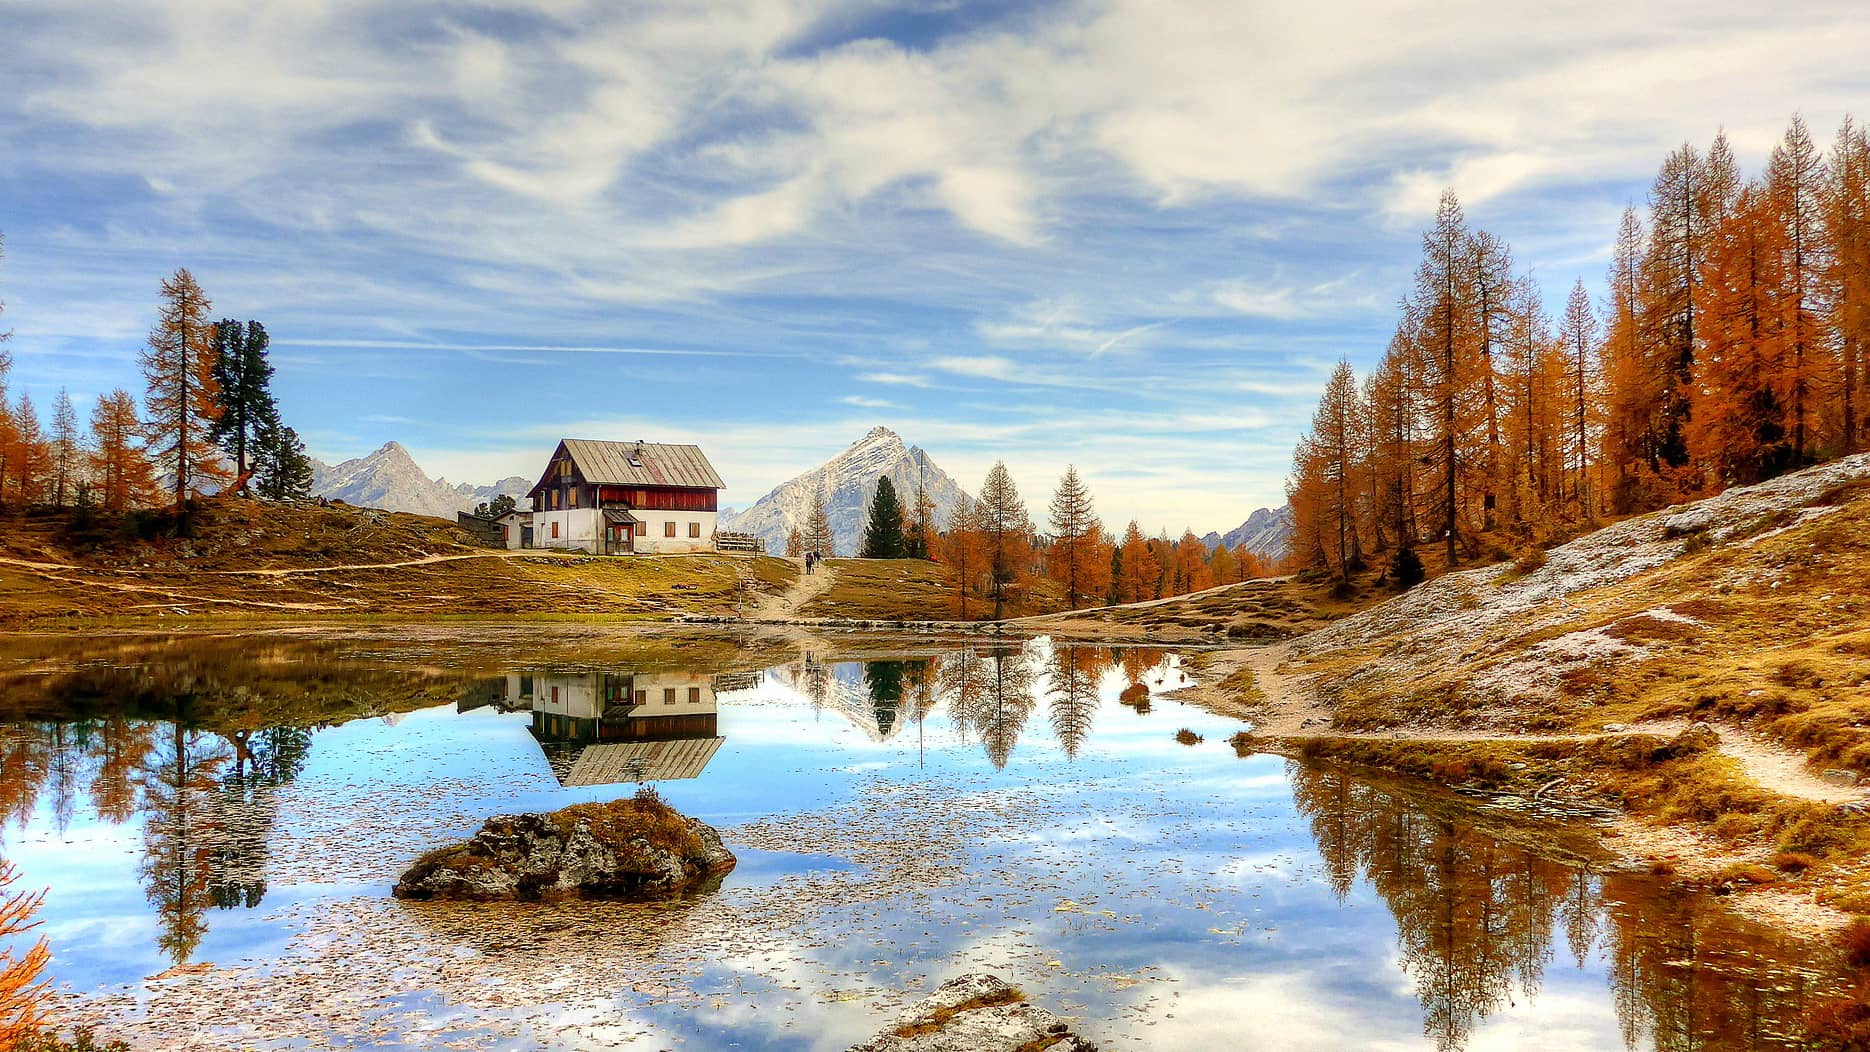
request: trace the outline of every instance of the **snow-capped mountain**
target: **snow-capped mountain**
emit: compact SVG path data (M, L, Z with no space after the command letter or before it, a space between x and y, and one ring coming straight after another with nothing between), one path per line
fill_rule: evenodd
M814 493L825 493L838 556L854 555L859 548L865 512L874 494L878 477L889 476L906 511L913 506L919 479L934 507L936 524L943 524L965 492L920 447L907 447L899 435L880 425L829 461L778 486L744 511L721 513L720 528L755 534L764 540L770 553L784 552L787 536L794 526L803 527L810 514Z
M526 495L535 481L516 475L487 486L451 485L443 479L430 479L400 443L391 441L365 457L351 459L333 466L314 459L313 494L361 506L428 515L453 520L457 512L470 510L502 493L513 495L524 507Z
M1223 535L1212 531L1201 539L1210 551L1221 545L1231 548L1243 543L1266 566L1275 567L1284 561L1288 553L1293 524L1290 504L1276 509L1263 508L1254 511L1244 523Z

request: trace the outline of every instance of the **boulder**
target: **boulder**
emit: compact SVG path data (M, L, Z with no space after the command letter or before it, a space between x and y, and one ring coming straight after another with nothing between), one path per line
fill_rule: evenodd
M992 974L976 973L949 980L921 1001L903 1012L893 1024L865 1043L853 1046L848 1052L1022 1052L1029 1049L1044 1049L1048 1052L1096 1052L1096 1047L1077 1035L1053 1013L1026 1002L1019 991Z
M673 810L651 792L608 803L575 805L552 813L493 816L469 841L428 852L403 874L393 894L408 899L525 900L576 898L647 900L668 898L715 885L737 862L713 828Z

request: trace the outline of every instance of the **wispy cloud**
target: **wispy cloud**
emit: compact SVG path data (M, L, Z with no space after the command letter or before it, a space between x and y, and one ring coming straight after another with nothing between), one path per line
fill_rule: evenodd
M188 264L227 314L265 319L274 335L284 409L331 454L394 436L445 459L450 477L491 477L572 420L702 438L731 454L733 477L775 482L885 410L909 436L974 472L1002 453L1045 475L1071 456L1099 456L1111 507L1173 506L1220 524L1280 498L1283 456L1331 362L1374 360L1416 252L1416 230L1449 184L1555 290L1598 277L1617 209L1636 201L1666 149L1724 126L1746 164L1759 165L1793 109L1822 129L1870 95L1870 8L1819 0L1710 0L1688 34L1667 5L1459 1L1430 9L1344 0L1277 8L1219 0L1048 0L1007 10L936 5L913 40L873 28L864 0L625 5L543 0L436 8L373 0L255 4L72 1L8 7L0 130L7 142L4 290L19 392L136 386L135 362L162 275ZM479 446L449 428L462 419L486 429ZM1011 402L1034 426L1005 425Z

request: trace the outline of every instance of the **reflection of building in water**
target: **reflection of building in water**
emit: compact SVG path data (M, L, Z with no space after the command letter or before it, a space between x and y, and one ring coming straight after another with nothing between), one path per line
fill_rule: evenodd
M725 741L717 732L716 693L712 675L692 672L640 673L589 672L553 674L509 674L503 704L513 709L530 709L533 733L561 785L570 786L696 778Z

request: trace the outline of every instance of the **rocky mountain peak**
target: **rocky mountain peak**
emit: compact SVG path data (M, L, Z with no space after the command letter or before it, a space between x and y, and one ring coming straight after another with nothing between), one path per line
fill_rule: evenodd
M825 494L838 555L854 554L858 546L864 517L879 477L889 477L908 504L920 481L934 505L937 521L945 520L964 491L918 447L908 447L898 433L880 424L824 463L781 484L743 512L721 514L722 528L754 533L764 539L770 552L782 552L791 529L804 524L816 494Z

